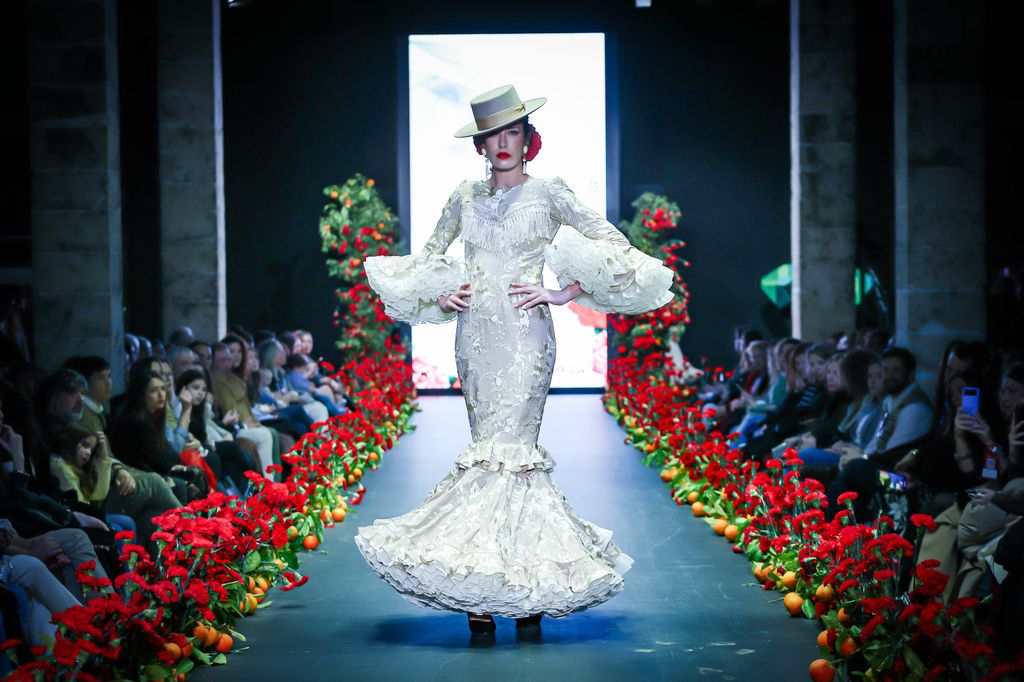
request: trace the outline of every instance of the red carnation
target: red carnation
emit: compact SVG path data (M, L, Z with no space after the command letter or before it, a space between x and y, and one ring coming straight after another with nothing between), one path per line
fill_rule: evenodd
M924 528L930 532L934 532L937 528L937 524L932 516L925 514L911 514L910 519L912 524L920 528Z
M524 156L524 160L528 162L533 160L537 155L541 149L542 145L542 140L540 134L534 129L526 154Z

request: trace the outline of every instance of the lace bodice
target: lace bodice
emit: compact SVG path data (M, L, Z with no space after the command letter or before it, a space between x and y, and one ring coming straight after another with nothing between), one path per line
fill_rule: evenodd
M436 301L438 295L455 292L463 282L470 281L473 294L470 305L485 308L512 306L514 302L507 296L508 284L514 281L542 284L542 268L546 261L563 287L577 281L585 293L576 299L579 304L604 312L637 313L658 308L672 299L673 273L658 260L632 247L626 237L598 213L581 203L560 177L548 179L533 178L514 188L494 190L484 181L464 181L448 198L436 227L420 254L400 257L369 257L364 264L371 285L380 295L391 318L412 323L447 322L458 314L442 312ZM457 237L465 244L465 259L457 259L444 253ZM558 244L551 244L562 224L574 228L563 232Z

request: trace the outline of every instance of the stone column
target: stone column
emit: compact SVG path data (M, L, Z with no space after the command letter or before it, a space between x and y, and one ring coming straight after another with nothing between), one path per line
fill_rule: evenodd
M946 343L955 338L970 340L985 339L985 330L984 95L983 73L985 27L984 4L945 0L896 0L894 7L895 257L896 343L914 350L919 360L919 381L929 387Z
M164 336L179 326L189 325L200 338L211 342L224 336L226 325L223 150L223 122L219 0L160 0L158 7L158 65L159 157L163 316Z
M852 329L855 323L853 280L856 242L855 169L855 0L791 0L791 253L793 271L792 310L793 336L810 341L822 340L833 332Z
M40 0L29 3L31 195L35 362L51 370L72 354L100 355L111 362L116 388L124 385L119 114L116 0L84 0L76 2Z

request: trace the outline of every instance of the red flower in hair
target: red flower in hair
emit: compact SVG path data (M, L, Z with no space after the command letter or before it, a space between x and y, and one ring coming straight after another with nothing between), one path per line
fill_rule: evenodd
M526 153L524 156L524 160L528 162L534 160L541 149L542 145L542 140L540 135L535 128L534 130Z

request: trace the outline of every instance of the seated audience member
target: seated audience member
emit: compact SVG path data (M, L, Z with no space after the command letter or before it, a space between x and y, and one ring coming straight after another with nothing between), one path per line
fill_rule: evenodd
M882 365L878 357L866 350L854 349L845 354L839 366L840 375L844 388L851 398L845 415L838 425L835 440L826 448L815 447L800 451L800 456L806 465L815 468L829 468L838 466L843 450L851 447L864 449L872 439L881 418L882 402L885 395Z
M775 451L776 457L781 457L786 447L798 450L805 465L833 466L838 463L839 455L826 450L843 437L842 427L849 417L856 401L858 409L867 391L866 376L871 356L861 351L850 351L849 353L837 352L831 356L826 366L826 396L822 411L808 431L785 440Z
M284 331L277 335L277 339L282 345L287 355L301 352L302 344L301 340L294 332L288 331Z
M912 484L926 486L926 506L923 511L934 516L946 509L957 500L958 494L977 483L977 470L976 463L981 461L981 453L986 449L981 440L962 430L956 430L955 417L960 411L964 387L981 387L981 395L985 397L980 406L984 423L1002 424L993 386L986 385L981 373L971 368L955 373L946 372L946 387L939 413L949 415L943 421L940 429L934 430L925 443L911 451L896 464L895 471L906 476ZM969 465L962 466L958 463L968 459L972 460ZM965 453L962 457L957 452Z
M161 376L149 370L133 371L130 379L123 412L116 419L111 430L111 446L121 461L138 470L159 474L165 478L179 500L186 502L206 495L198 470L182 464L179 454L182 449L199 450L199 443L186 431L188 424L179 424L172 430L167 421L167 387ZM181 443L180 448L172 447L172 442Z
M15 537L15 533L8 519L0 519L0 555L9 566L7 575L0 585L15 587L23 591L27 599L14 615L19 619L17 623L9 622L5 612L3 624L7 635L12 635L11 626L19 626L31 646L45 645L48 638L52 644L56 632L56 625L50 622L52 615L74 606L80 605L80 601L51 572L46 563L36 556L41 551L31 552L25 550L24 541L18 546L12 546Z
M103 432L95 434L82 426L71 424L59 436L59 450L52 456L51 468L58 481L61 492L72 493L79 504L94 506L97 516L103 516L105 520L115 531L136 531L134 520L128 515L102 512L110 490L112 459Z
M891 340L891 336L888 332L878 329L865 329L858 332L857 337L856 347L866 350L880 357L889 346Z
M69 425L81 418L85 410L84 395L87 388L84 378L76 371L62 368L45 378L38 386L35 399L35 413L38 419L45 449L32 454L34 477L42 492L49 494L54 494L58 491L50 469L50 456L58 450L60 433Z
M207 403L208 385L204 372L198 369L189 369L176 379L183 405L188 402L191 412L188 428L191 435L209 452L216 452L218 458L206 457L208 464L219 481L227 475L236 492L247 489L248 482L244 475L244 471L252 471L257 469L250 457L230 436L226 438L216 438L220 430L213 431L209 428L212 421L212 411Z
M994 552L996 541L1013 517L999 507L985 504L996 490L1014 496L1024 494L1024 480L1021 468L1024 455L1024 421L1018 417L1024 403L1024 367L1017 366L1004 373L999 389L997 414L987 418L982 414L969 414L958 408L954 419L956 463L965 476L974 476L976 490L981 490L981 498L965 502L960 498L935 518L938 528L924 537L919 555L924 559L934 559L940 562L939 570L952 577L944 596L948 599L971 594L978 588L987 570L986 559Z
M167 358L171 371L171 375L175 381L184 372L199 366L199 360L195 353L188 347L180 346L174 346L169 350Z
M746 450L748 457L762 461L786 438L798 434L812 423L822 411L827 395L825 388L828 361L834 351L829 344L801 344L794 352L792 370L801 377L799 392L790 393L777 411L769 415L761 432L747 443Z
M958 374L963 374L969 371L977 375L982 375L985 386L997 386L999 381L999 370L988 349L983 343L955 340L948 344L937 369L933 404L936 410L934 429L934 435L938 436L952 420L954 415L945 409L950 406L946 395L949 377Z
M162 340L158 339L151 339L152 352L152 356L162 360L166 360L166 347Z
M169 337L169 342L172 347L189 347L195 340L194 334L191 328L187 326L182 326L172 332Z
M860 522L865 520L874 495L879 489L879 471L893 468L912 446L922 440L931 431L934 414L928 397L915 381L916 359L910 350L894 346L882 354L884 384L886 394L882 404L882 415L879 425L867 446L863 449L847 445L843 446L839 466L839 474L829 487L828 492L830 502L829 513L834 514L838 508L837 500L839 495L848 491L858 492L854 510Z
M253 414L245 380L235 371L236 361L232 347L225 343L213 344L213 365L212 376L214 396L214 403L224 425L230 428L237 428L236 437L246 439L256 443L259 453L260 462L264 465L261 470L266 476L265 465L269 463L281 464L280 454L288 449L282 435L276 429L262 425ZM241 349L245 343L235 337L240 348L237 363L247 358Z
M269 340L261 343L256 349L260 368L272 371L272 380L269 388L276 399L287 404L285 408L279 408L279 414L293 421L296 425L302 424L305 430L300 433L306 433L315 422L324 421L328 416L327 409L317 402L309 393L301 394L288 389L284 368L287 358L285 347L278 341Z
M156 357L152 342L146 337L138 334L137 338L139 343L139 348L138 359L140 360L152 357Z
M789 384L786 368L791 362L793 350L799 345L799 341L788 336L776 342L774 346L768 354L768 376L769 386L766 392L757 400L748 405L743 419L737 430L740 435L740 442L744 442L762 426L770 413L775 412L784 401L791 388Z
M125 360L125 375L126 377L131 367L140 357L140 343L138 338L133 334L126 332L124 336Z
M300 395L308 395L325 407L329 416L337 416L345 411L334 403L332 391L330 397L318 391L316 386L311 381L317 370L317 363L307 355L300 353L288 355L284 366L286 387Z
M319 364L317 361L316 372L310 380L324 395L332 399L334 403L340 406L344 403L351 410L354 406L352 399L348 396L340 382L321 373ZM314 341L312 334L304 330L297 330L296 335L300 338L301 352L317 360L316 356L313 355Z
M198 360L199 364L203 366L206 370L211 371L212 369L212 348L210 344L204 341L198 340L192 343L189 347L195 354Z
M1018 660L1024 650L1024 585L1024 523L1013 521L997 544L993 561L1009 574L1001 582L995 601L992 622L995 632L994 650L1001 660L1007 662ZM982 489L974 502L980 505L991 503L1004 512L1018 519L1024 515L1024 493L997 492L990 489ZM1024 441L1024 438L1018 438L1018 442Z

